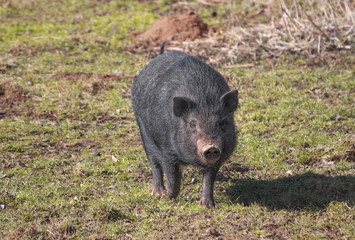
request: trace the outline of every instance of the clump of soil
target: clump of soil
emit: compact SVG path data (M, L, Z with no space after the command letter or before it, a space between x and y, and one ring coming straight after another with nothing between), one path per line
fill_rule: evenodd
M111 74L93 73L82 73L84 72L72 73L64 72L62 73L58 73L55 75L57 78L61 78L73 81L76 81L80 79L86 79L95 78L95 77L99 80L103 81L104 80L108 80L119 81L123 79L127 79L132 80L134 79L134 76L124 75L126 74L115 75Z
M165 41L170 40L180 41L191 40L201 37L208 32L208 27L200 18L200 17L193 12L184 15L172 16L167 16L157 20L152 26L151 28L143 32L138 33L134 33L131 35L131 39L137 41L143 42L147 46L156 46L161 44Z
M59 73L55 74L55 77L72 81L96 79L96 81L92 82L90 87L85 91L90 92L94 95L98 94L102 89L106 90L114 88L107 82L111 81L120 81L124 79L126 79L132 81L134 80L135 76L132 76L124 74L115 75L113 74L91 73L87 73L81 72L74 73L62 72L64 73Z
M28 92L23 89L20 85L15 85L8 82L5 83L1 84L0 85L0 109L4 107L10 107L16 105L21 102L25 102L29 97L29 96Z
M19 47L11 49L11 50L8 52L14 56L36 56L40 53L34 49L24 46L26 47Z
M3 74L10 70L14 69L14 68L18 67L19 64L16 62L12 62L10 63L5 64L1 63L0 64L0 74Z

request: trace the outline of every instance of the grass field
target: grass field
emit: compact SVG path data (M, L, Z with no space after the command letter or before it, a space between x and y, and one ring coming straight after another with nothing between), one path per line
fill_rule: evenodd
M131 33L148 29L159 17L186 11L186 6L196 12L211 26L224 26L231 13L226 5L208 6L197 1L183 5L169 1L146 1L126 2L105 0L95 1L82 0L42 1L25 0L9 1L0 0L0 239L354 239L355 233L355 54L355 39L346 40L351 49L336 50L312 57L291 52L276 58L242 58L238 63L228 67L222 64L214 65L226 78L231 88L238 88L240 93L240 107L235 114L239 138L238 148L221 169L215 185L216 209L203 209L199 204L201 189L201 170L188 166L184 170L181 194L175 202L163 197L151 196L151 176L150 167L144 152L130 101L130 89L134 78L153 57L145 51L136 50L129 37ZM241 4L238 14L248 17L255 8L247 4ZM266 23L270 18L261 15L252 21ZM158 55L158 47L152 51Z

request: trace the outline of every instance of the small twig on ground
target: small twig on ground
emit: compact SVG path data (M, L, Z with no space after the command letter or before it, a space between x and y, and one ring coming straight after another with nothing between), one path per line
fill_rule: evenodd
M323 36L324 37L325 37L327 41L330 41L331 40L329 36L316 24L314 22L311 16L305 12L305 16L306 15L308 19L311 23Z

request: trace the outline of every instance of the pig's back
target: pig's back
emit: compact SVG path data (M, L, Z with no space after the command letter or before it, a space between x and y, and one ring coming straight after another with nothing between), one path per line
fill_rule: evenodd
M200 97L204 95L215 96L216 99L229 90L229 88L223 77L214 69L197 58L178 51L169 51L153 59L141 72L136 78L132 88L132 101L134 105L141 104L147 107L146 105L153 102L166 101L176 96L190 96L193 98Z

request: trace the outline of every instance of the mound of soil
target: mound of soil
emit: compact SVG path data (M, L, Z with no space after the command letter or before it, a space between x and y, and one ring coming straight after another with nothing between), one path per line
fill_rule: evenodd
M193 12L184 15L172 16L167 16L157 20L152 26L151 28L143 32L137 33L133 33L130 38L133 40L142 42L149 46L156 46L161 44L165 41L170 40L180 41L191 40L201 37L208 32L208 27L200 18L200 17Z

